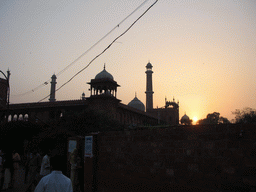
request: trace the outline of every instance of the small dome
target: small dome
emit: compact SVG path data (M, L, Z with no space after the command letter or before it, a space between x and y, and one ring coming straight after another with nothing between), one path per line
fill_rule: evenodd
M148 64L147 63L146 68L148 68L152 69L153 66L152 65L149 61Z
M135 108L142 111L145 111L145 107L143 103L135 96L135 98L131 101L128 103L128 106Z
M185 114L181 119L182 121L191 119Z
M102 71L95 76L95 79L105 79L105 78L109 79L114 80L113 76L105 70L105 64L104 67L103 71Z

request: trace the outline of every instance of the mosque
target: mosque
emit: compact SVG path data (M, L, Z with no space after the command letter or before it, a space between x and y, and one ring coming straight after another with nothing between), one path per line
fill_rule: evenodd
M161 108L153 108L153 81L152 83L153 66L149 61L146 66L146 106L138 99L136 94L134 99L128 103L128 105L122 103L117 97L117 88L120 87L114 79L114 77L108 72L104 66L103 70L99 73L88 83L90 87L90 96L86 98L83 92L81 99L77 100L56 101L55 94L57 79L56 75L53 75L51 79L50 97L48 102L32 103L11 104L7 106L7 104L1 104L0 109L1 121L8 119L8 121L15 121L19 120L28 121L47 121L51 119L59 119L67 112L78 112L88 108L90 109L107 111L110 116L114 119L125 125L131 125L135 126L164 124L171 125L179 125L179 102L165 100L165 106ZM7 90L3 88L1 90L2 102L7 100L5 92ZM1 87L5 87L6 83L3 79L0 78Z

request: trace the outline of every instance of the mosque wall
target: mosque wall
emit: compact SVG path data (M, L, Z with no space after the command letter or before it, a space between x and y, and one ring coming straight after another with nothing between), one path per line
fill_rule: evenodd
M115 190L124 191L169 191L182 186L185 191L208 191L220 189L231 189L239 188L244 189L250 187L255 181L250 172L256 170L256 142L256 124L244 125L231 125L188 126L179 126L167 128L155 128L144 130L137 130L121 132L116 132L100 133L97 137L97 177L97 182L98 191L111 191Z
M158 119L142 111L137 110L124 104L121 104L119 100L113 97L109 97L99 96L93 97L93 96L85 100L63 101L50 102L38 103L34 103L14 104L10 105L10 110L4 110L0 111L2 119L2 121L5 121L5 117L7 117L9 121L29 121L41 123L44 122L48 122L54 120L59 120L64 113L75 113L89 108L93 110L100 111L106 111L110 116L118 121L122 124L130 126L147 125L158 125Z
M159 121L165 124L172 125L178 125L179 123L179 110L174 108L156 108L158 109L154 109L148 110L149 115L150 114L153 115L159 119Z

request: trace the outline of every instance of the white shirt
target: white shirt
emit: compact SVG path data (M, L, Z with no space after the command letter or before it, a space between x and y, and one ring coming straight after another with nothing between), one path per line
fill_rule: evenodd
M52 173L45 176L41 179L35 190L35 192L73 192L71 180L67 177L64 175L63 175L61 171L52 171Z
M48 155L45 155L42 160L40 174L41 175L45 176L46 175L50 174L50 160Z

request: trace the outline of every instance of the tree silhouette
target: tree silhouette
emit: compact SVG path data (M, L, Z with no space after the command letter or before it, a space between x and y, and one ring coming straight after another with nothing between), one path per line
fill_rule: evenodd
M205 119L202 119L198 121L199 126L200 125L211 124L225 124L230 123L228 119L219 115L221 114L217 112L212 112L214 113L209 113L206 117Z
M255 123L256 121L256 110L248 107L246 108L242 109L244 110L237 109L233 112L231 113L235 115L235 122L238 123Z

